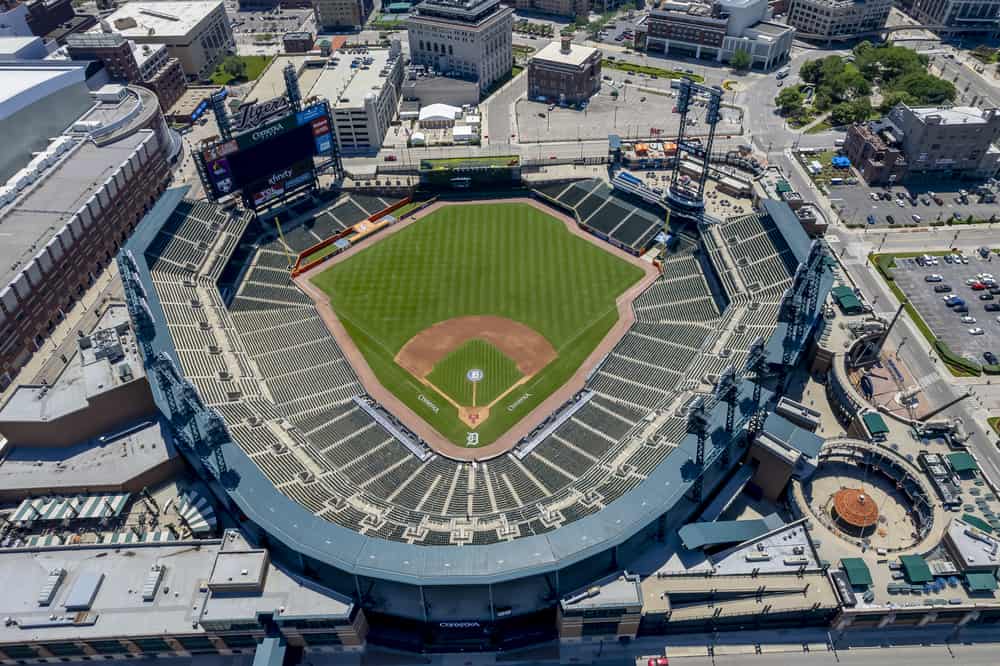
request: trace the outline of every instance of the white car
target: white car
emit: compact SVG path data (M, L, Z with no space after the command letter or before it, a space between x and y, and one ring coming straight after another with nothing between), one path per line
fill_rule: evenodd
M981 273L977 275L981 280L990 279L994 279L994 275L989 273Z
M875 192L871 192L870 195L871 200L873 201L877 201L879 200L879 196Z
M975 336L983 335L985 332L982 328L976 327L974 328L970 328L968 332L969 332L970 335Z
M896 199L895 202L897 206L901 208L905 205L902 199Z
M977 323L975 318L971 316L963 316L961 319L962 323L969 324L973 324Z
M943 276L936 274L931 274L926 276L925 277L925 282L934 283L943 281Z
M965 281L966 285L970 286L980 281L976 278L970 278Z
M913 221L918 223L921 222L921 216L917 214L912 214L911 217Z

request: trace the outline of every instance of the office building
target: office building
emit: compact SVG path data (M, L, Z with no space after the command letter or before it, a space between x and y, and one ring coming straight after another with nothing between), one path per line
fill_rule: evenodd
M137 222L165 188L169 178L167 162L179 149L174 135L168 130L154 93L142 87L110 86L95 92L89 108L63 133L38 152L0 188L0 266L0 388L10 384L17 370L31 357L113 257Z
M513 63L512 46L513 9L500 4L499 0L425 0L414 8L407 21L411 63L421 65L445 75L478 82L481 94L509 74Z
M165 44L169 56L179 60L187 78L200 80L207 79L222 59L235 49L235 40L222 0L182 2L176 1L129 2L103 20L112 30L140 45Z
M963 33L974 33L996 35L1000 32L1000 0L912 0L905 10L922 24L947 26L953 28L961 28Z
M100 32L70 35L67 39L66 52L72 60L94 60L103 63L111 79L122 82L143 85L156 93L161 109L169 109L183 94L186 87L184 72L179 60L169 56L166 46L162 44L138 44L116 33Z
M1000 150L993 144L1000 136L1000 110L968 107L912 108L900 103L882 120L850 127L843 150L870 184L958 179L980 180L995 176L1000 165Z
M322 31L328 31L350 29L360 29L366 22L373 9L373 0L313 0L313 7L318 29Z
M515 0L512 4L516 9L572 18L579 17L588 18L591 7L591 0Z
M572 43L572 38L564 35L559 42L553 41L533 56L528 62L528 95L530 99L543 99L568 104L578 104L587 100L600 89L602 52L598 49Z
M394 41L390 49L373 49L360 53L338 52L333 54L327 66L322 72L308 93L329 100L339 147L342 154L361 153L378 151L398 107L404 71L399 41Z
M308 32L291 32L285 34L282 39L284 52L289 54L296 53L308 53L312 48L315 40L312 34Z
M671 3L670 8L655 9L650 12L647 22L636 29L636 45L647 50L727 63L738 50L750 55L752 68L768 70L786 61L789 56L794 33L791 27L768 20L771 14L766 0L722 0L712 3L699 1L686 3Z
M795 28L799 36L817 40L877 30L885 26L892 4L892 0L790 0L786 17L787 23Z

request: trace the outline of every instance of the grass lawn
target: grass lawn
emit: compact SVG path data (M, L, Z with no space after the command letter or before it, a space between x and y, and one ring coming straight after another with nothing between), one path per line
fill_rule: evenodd
M272 59L272 56L258 55L250 56L231 56L238 58L244 62L246 66L246 70L245 77L237 79L222 70L222 64L219 65L210 77L213 84L218 85L226 85L230 84L256 80L264 71Z
M832 125L830 124L828 120L824 120L819 122L805 130L804 134L816 134L824 132L828 130L832 129Z
M617 321L616 297L642 277L641 269L570 233L562 222L526 204L506 203L485 205L457 205L446 207L393 235L379 241L314 278L314 282L330 296L332 306L381 382L450 441L464 446L468 429L458 418L456 410L394 362L395 355L408 340L434 323L468 315L492 315L505 317L527 325L546 338L559 356L491 410L490 416L478 429L480 446L492 442L566 381ZM513 411L504 408L519 399ZM435 407L425 404L429 393Z
M483 340L474 339L468 341L439 362L427 377L437 387L461 405L485 405L490 403L522 377L515 362L494 346ZM467 372L474 368L483 370L483 378L476 386L475 404L473 400L473 385L467 377Z
M651 76L655 75L662 78L687 78L698 83L702 83L704 78L696 74L688 73L681 70L672 70L656 67L638 65L622 61L604 59L602 62L602 67L637 74L641 73Z

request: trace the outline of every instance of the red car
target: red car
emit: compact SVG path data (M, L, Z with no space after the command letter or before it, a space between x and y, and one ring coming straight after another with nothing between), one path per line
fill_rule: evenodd
M665 657L658 657L656 658L650 658L647 663L647 666L669 666L669 660Z
M977 291L985 290L987 288L986 285L980 282L976 282L971 285L972 290Z

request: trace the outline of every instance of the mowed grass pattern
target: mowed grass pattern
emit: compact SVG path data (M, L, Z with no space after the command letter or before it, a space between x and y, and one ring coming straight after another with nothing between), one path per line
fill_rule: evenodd
M487 405L518 381L522 376L515 362L494 346L483 340L474 339L468 341L440 361L426 378L435 386L462 406L473 406L473 383L467 379L467 372L471 369L479 369L483 371L483 379L477 384L475 392L475 406Z
M568 231L563 223L524 203L451 206L439 210L388 238L381 239L312 279L330 298L334 309L381 382L451 441L465 444L466 430L449 404L428 405L421 397L428 390L393 361L395 354L412 336L437 322L466 315L498 315L522 322L544 335L560 356L523 388L529 395L514 410L494 409L489 420L478 429L481 445L491 442L570 377L618 318L614 299L642 277L642 270Z

